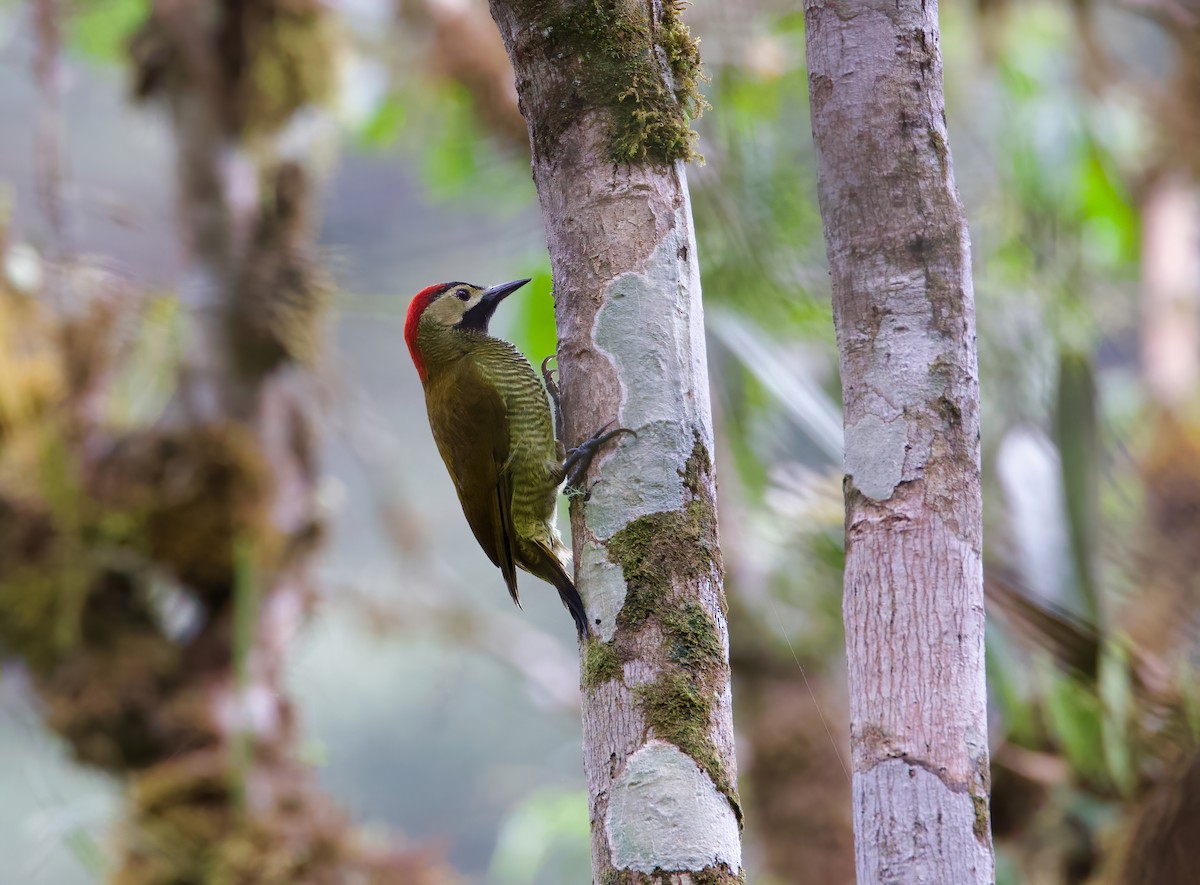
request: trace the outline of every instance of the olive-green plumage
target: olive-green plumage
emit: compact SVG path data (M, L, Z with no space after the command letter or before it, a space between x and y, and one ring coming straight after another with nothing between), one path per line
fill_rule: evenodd
M436 444L451 476L471 530L488 557L500 569L513 600L519 604L516 573L518 567L553 584L574 619L581 638L589 633L584 605L570 577L571 557L556 527L557 497L566 475L546 390L529 362L513 345L487 334L488 322L499 301L527 280L485 289L461 282L432 287L417 295L410 306L404 334L423 383L429 420Z

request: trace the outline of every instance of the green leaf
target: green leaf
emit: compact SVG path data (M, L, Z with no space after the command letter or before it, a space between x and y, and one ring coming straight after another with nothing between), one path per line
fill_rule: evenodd
M799 10L786 13L776 20L773 29L776 33L785 34L803 34L805 27L805 20L803 11Z
M1100 701L1092 692L1075 680L1049 670L1050 685L1045 694L1045 710L1048 730L1061 748L1072 768L1082 776L1096 783L1107 784L1109 780L1104 751L1102 712Z
M379 105L362 126L358 134L358 140L361 146L370 149L378 149L392 146L404 129L407 117L406 107L398 95L388 95Z
M1056 442L1061 454L1064 500L1066 506L1077 597L1082 616L1091 623L1100 624L1102 616L1095 580L1097 491L1100 482L1099 423L1094 379L1090 359L1078 353L1064 352L1060 358L1057 400L1054 415Z
M523 271L532 280L517 296L520 305L513 334L514 343L527 355L538 369L543 358L556 352L557 345L552 278L548 260Z
M1137 786L1137 775L1134 758L1133 737L1131 726L1134 713L1134 694L1128 653L1119 643L1105 643L1101 651L1098 670L1098 688L1104 708L1102 735L1105 761L1111 779L1123 796L1132 798Z
M83 55L105 63L124 63L128 41L149 13L149 0L79 0L65 19L68 44Z
M1140 231L1138 213L1113 167L1114 157L1101 149L1094 139L1088 138L1084 147L1084 154L1079 171L1079 200L1084 222L1083 235L1089 258L1100 266L1119 267L1136 261L1139 249Z

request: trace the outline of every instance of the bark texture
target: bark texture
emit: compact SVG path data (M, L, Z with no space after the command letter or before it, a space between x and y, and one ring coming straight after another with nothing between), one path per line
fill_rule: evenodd
M812 116L842 373L845 425L846 561L844 610L848 650L857 875L860 883L984 883L993 881L993 855L988 814L989 770L986 728L977 360L968 230L952 175L944 112L936 2L923 0L806 0L806 28Z
M597 636L583 650L582 676L585 768L590 792L594 881L605 883L741 881L740 810L736 789L725 601L716 523L712 432L698 267L683 161L692 149L687 119L696 51L672 4L495 0L490 4L516 71L517 86L533 149L533 171L546 227L555 282L560 374L568 444L577 443L610 419L638 432L604 454L593 467L592 497L571 507L577 582Z

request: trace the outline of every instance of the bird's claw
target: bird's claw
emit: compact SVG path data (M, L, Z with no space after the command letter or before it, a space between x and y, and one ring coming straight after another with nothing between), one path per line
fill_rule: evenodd
M544 358L541 364L541 373L546 387L557 408L559 397L559 391L556 378L557 372L557 368L553 369L548 368L548 363L552 360L557 360L556 354L551 354Z
M586 500L591 491L591 487L584 488L581 484L593 459L604 444L624 434L637 435L632 429L624 428L608 429L615 422L609 421L590 437L579 445L569 451L562 465L566 479L566 494L570 497L577 497L581 492Z
M565 480L564 492L570 499L581 498L586 501L595 483L586 487L581 484L598 450L606 443L622 434L637 436L636 432L627 428L608 429L616 422L611 420L580 444L567 452L562 464ZM548 364L557 358L556 353L543 358L540 369L547 392L554 406L555 436L561 443L565 436L563 426L564 419L561 398L561 391L557 381L557 368L551 369Z
M546 389L553 403L555 433L556 439L561 441L564 436L564 420L560 389L557 382L557 368L553 369L548 368L548 362L558 359L555 353L543 358L541 365L541 372Z

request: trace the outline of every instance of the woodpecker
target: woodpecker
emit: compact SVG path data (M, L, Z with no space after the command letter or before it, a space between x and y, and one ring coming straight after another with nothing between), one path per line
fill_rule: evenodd
M589 637L590 630L583 602L571 578L571 556L556 527L557 496L564 485L577 489L593 457L603 444L629 430L603 428L568 453L562 443L562 417L554 378L542 363L543 385L528 360L511 344L488 334L488 325L500 301L530 280L522 279L487 288L457 281L427 287L414 297L406 314L405 339L423 387L432 434L452 479L469 526L489 560L500 569L512 599L520 607L516 574L518 567L554 585L573 618L580 640ZM552 418L547 392L555 399L557 416Z

